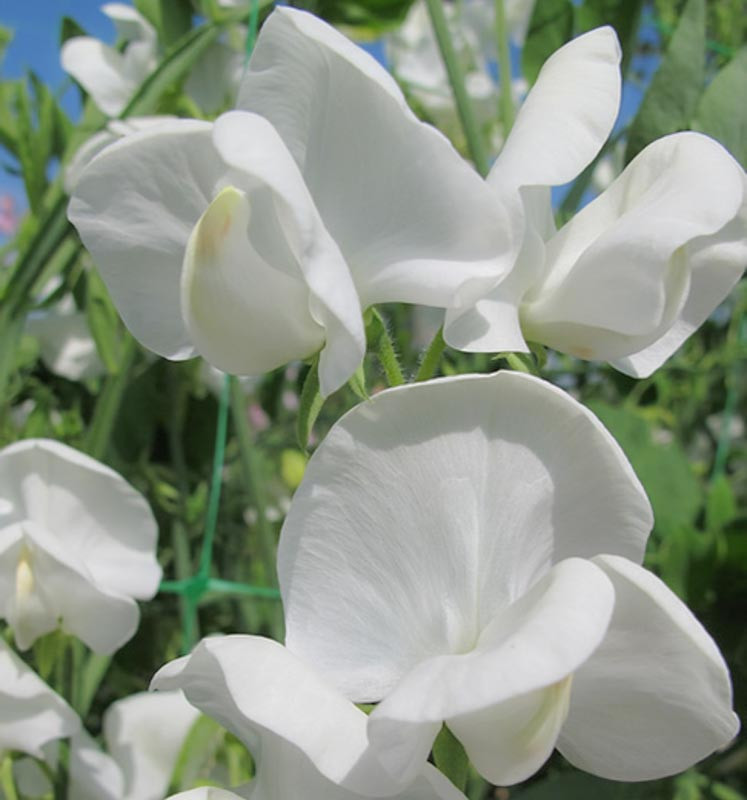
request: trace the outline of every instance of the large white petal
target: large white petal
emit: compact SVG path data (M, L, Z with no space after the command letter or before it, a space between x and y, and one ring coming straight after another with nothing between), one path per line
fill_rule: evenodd
M377 62L328 25L306 12L279 7L265 23L239 93L238 107L266 116L279 132L299 166L323 221L350 265L364 306L379 302L400 301L447 307L457 295L487 289L509 269L518 248L520 209L507 209L437 130L416 120L392 78Z
M500 610L473 648L457 654L437 656L420 662L372 712L368 726L371 743L385 767L402 780L409 780L421 769L442 722L446 722L463 745L479 772L496 784L516 783L534 773L550 755L565 716L569 676L589 657L605 636L614 603L614 591L603 571L587 560L573 558L562 562L512 605Z
M139 693L114 702L105 712L103 726L107 749L121 769L124 776L123 800L161 800L168 788L177 759L190 729L199 716L199 711L187 702L182 692Z
M31 439L18 442L0 451L0 483L10 508L0 518L1 526L29 520L57 538L68 557L83 562L93 578L108 591L114 591L140 599L150 599L157 589L162 573L155 557L157 527L153 515L144 497L113 470L79 451L52 440Z
M401 786L386 774L367 746L366 715L340 695L290 652L274 641L260 637L235 635L203 640L191 655L166 665L154 676L152 688L181 688L190 702L215 719L244 742L257 759L257 776L253 785L252 798L259 800L302 795L310 800L353 800L360 795L367 797L395 796L404 800L456 800L462 796L427 774L419 778L413 789L400 793Z
M576 215L548 244L544 279L527 294L521 312L525 335L584 358L615 359L640 351L667 333L683 311L691 288L691 254L701 263L708 254L698 257L698 248L723 244L729 249L724 270L717 253L714 274L725 273L712 293L722 298L736 279L738 257L744 252L744 233L728 225L737 215L744 202L744 173L728 152L709 137L689 131L661 138L647 147L602 195Z
M81 723L78 717L66 702L42 681L8 646L0 637L0 720L0 751L8 750L28 753L38 758L43 758L42 746L55 739L68 737L78 731Z
M314 454L292 504L281 535L277 564L286 615L287 646L331 678L343 692L358 702L380 700L414 665L432 656L469 650L498 610L520 597L553 563L574 555L585 557L612 551L640 561L653 519L648 500L619 446L594 416L565 393L538 379L508 371L492 376L463 376L388 390L352 410L337 423Z
M257 115L244 112L229 112L216 121L214 131L215 147L227 165L234 169L230 177L248 192L249 215L257 213L257 219L249 224L249 237L253 247L271 269L285 274L284 278L303 279L310 297L288 297L284 302L278 298L275 308L271 291L268 300L257 298L267 304L267 314L276 314L276 331L270 338L283 336L283 330L293 325L309 343L306 349L295 353L296 358L311 355L326 340L320 363L320 380L323 393L328 394L348 380L364 356L365 340L360 303L348 266L320 217L296 164L272 125ZM277 285L276 294L289 291ZM319 325L324 327L324 337L320 336Z
M520 110L510 134L488 177L488 182L499 190L534 185L550 186L563 184L575 178L596 155L611 132L619 107L621 91L621 78L619 66L621 51L615 32L611 27L602 27L578 37L562 47L548 59Z
M614 556L599 556L593 560L613 582L616 598L614 613L607 637L588 662L575 673L570 711L557 746L568 760L580 768L609 779L631 781L655 779L680 772L729 742L738 731L739 721L731 709L732 699L728 669L715 643L683 603L654 575L625 559Z
M189 120L172 120L153 130L142 131L113 144L100 153L82 173L72 197L68 213L98 268L127 327L146 347L167 358L182 359L192 357L195 352L182 319L180 304L180 277L184 255L191 231L220 188L225 166L213 148L211 123Z

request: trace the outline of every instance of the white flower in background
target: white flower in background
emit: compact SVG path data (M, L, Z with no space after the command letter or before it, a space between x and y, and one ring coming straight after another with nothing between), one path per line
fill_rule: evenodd
M450 129L458 123L451 86L433 30L424 0L418 0L411 7L403 24L385 38L387 60L394 74L433 117L438 126ZM465 24L465 20L459 12L463 9L449 5L445 7L452 40L465 73L466 88L480 123L487 123L497 116L497 88L491 76L488 63L482 51L477 30Z
M82 453L52 440L28 439L0 449L0 614L12 627L18 648L27 649L37 638L61 626L96 652L111 653L132 637L140 620L136 599L150 599L156 592L162 573L155 556L157 526L146 500L114 471Z
M51 741L71 736L80 729L80 720L72 708L11 650L0 636L0 756L7 751L26 753L38 758L44 758L43 748Z
M153 678L152 689L181 689L189 701L240 739L256 759L256 775L249 785L235 790L251 800L276 800L302 797L306 800L361 800L377 797L391 797L397 800L466 800L462 794L432 766L424 764L405 782L395 781L384 771L369 748L366 733L366 715L332 688L311 669L277 642L257 636L235 635L204 639L190 655L167 664ZM181 800L214 797L202 789L178 795Z
M239 95L238 109L210 122L179 120L128 137L103 151L82 174L68 212L92 255L128 328L145 346L167 358L182 359L199 354L216 367L232 374L255 375L320 351L321 392L328 394L350 378L366 350L361 309L378 302L402 301L447 307L457 297L469 300L493 286L516 256L518 208L506 209L438 131L416 120L389 73L327 24L302 11L278 7L263 26Z
M76 730L70 739L69 796L75 800L164 800L180 752L190 730L200 714L179 692L148 693L142 692L115 702L105 712L103 720L103 735L106 751L83 729ZM41 798L53 792L47 776L34 761L21 759L14 764L15 781L24 797ZM52 770L56 770L59 756L56 740L45 745L41 757Z
M381 702L368 718L369 742L392 775L405 780L420 770L444 721L460 741L478 771L496 785L512 784L531 776L557 747L576 767L615 780L646 780L681 771L730 741L738 729L727 668L714 642L687 609L659 579L639 566L653 518L647 498L618 444L591 413L559 389L530 376L505 371L493 376L456 377L386 391L353 409L336 424L311 458L281 534L277 564L286 617L287 647L309 663L354 702Z
M180 690L156 693L139 693L114 702L106 711L103 722L104 738L108 751L121 770L124 777L124 792L122 800L162 800L166 793L179 755L190 730L200 715L199 711L187 701Z
M511 274L475 303L457 301L446 317L445 340L455 348L470 351L528 351L527 340L539 342L581 358L604 360L635 378L649 376L698 328L738 281L747 262L747 176L722 145L701 134L685 132L661 138L644 149L606 190L557 232L552 217L549 188L572 180L591 162L612 129L620 98L619 45L612 28L601 28L579 37L559 50L545 64L487 181L501 195L521 196L527 214L524 247Z
M101 7L101 11L112 19L116 27L118 40L125 42L122 52L90 36L72 37L63 44L61 51L61 65L85 90L100 109L109 116L118 116L125 108L141 84L157 66L158 44L156 30L133 6L120 3L107 3Z

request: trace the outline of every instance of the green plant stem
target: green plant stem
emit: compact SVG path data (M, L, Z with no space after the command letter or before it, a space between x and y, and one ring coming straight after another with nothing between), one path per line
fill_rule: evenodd
M399 362L393 343L384 320L377 309L371 308L371 335L372 343L385 374L389 387L405 384L405 380Z
M444 12L443 0L426 0L426 5L439 49L446 69L460 120L466 139L470 154L477 170L483 177L487 175L489 168L487 152L466 87L463 71L456 55Z
M6 800L19 800L19 796L16 789L13 773L13 763L10 755L5 755L2 762L2 766L0 766L0 785Z
M104 459L109 446L113 430L121 405L124 393L130 381L130 372L136 358L138 350L136 342L131 335L125 334L122 351L120 368L118 373L107 378L103 391L96 405L85 441L85 450L94 458L100 460Z
M505 7L505 0L495 0L495 35L498 55L500 88L499 105L500 116L503 127L503 138L506 139L514 123L515 113L512 91L512 81L509 42L509 33L506 22Z
M220 398L215 440L213 465L204 536L203 538L198 575L205 579L209 576L220 500L222 481L222 473L224 461L227 429L228 411L230 400L230 378L226 376Z
M296 433L299 446L303 451L307 451L309 438L314 424L323 405L324 401L320 394L320 388L318 370L318 354L313 359L309 370L304 381L299 400L299 407L297 417Z
M258 451L253 439L246 413L246 398L236 377L231 377L230 382L232 418L239 447L239 456L245 484L248 489L257 511L257 521L256 525L266 582L272 586L277 586L276 569L275 537L272 528L267 519L267 498L264 483L262 466Z
M427 380L434 376L439 366L445 347L445 342L443 338L443 326L440 326L425 352L419 368L415 377L415 381L418 382Z
M176 580L187 580L191 574L192 568L190 555L189 534L186 523L187 514L186 507L186 500L189 494L189 482L183 444L184 421L186 416L187 394L185 385L181 378L181 371L179 365L171 364L168 375L172 409L168 430L170 455L175 470L178 495L178 511L174 518L171 530ZM194 624L187 619L192 612L186 596L179 594L179 610L182 629L194 628Z

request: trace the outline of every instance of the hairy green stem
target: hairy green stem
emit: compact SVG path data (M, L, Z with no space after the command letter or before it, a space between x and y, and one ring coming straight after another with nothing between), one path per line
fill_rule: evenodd
M442 0L426 0L426 5L439 49L446 69L460 120L471 156L477 170L483 177L487 175L489 168L487 150L466 88L463 70L458 60L448 28Z
M506 139L514 123L515 113L512 91L512 81L509 42L509 33L506 22L505 5L504 0L495 0L495 35L498 55L500 87L499 106L500 115L503 128L503 138Z
M389 387L403 385L405 381L393 343L386 324L378 310L371 308L370 336L372 343L385 374Z
M427 380L434 376L439 366L445 347L445 342L443 336L443 326L440 326L425 352L419 368L415 377L415 381L418 382Z

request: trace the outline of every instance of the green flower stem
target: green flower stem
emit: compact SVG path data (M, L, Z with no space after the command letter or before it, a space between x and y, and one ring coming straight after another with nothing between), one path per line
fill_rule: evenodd
M13 762L10 755L5 755L2 762L2 766L0 766L0 786L4 794L5 800L19 800L19 796L16 789L13 773Z
M452 42L444 12L443 0L426 0L426 5L437 42L446 69L469 150L477 170L483 177L487 175L489 168L487 151L466 89L464 75Z
M231 383L230 378L226 375L220 399L215 441L214 456L212 474L204 536L202 546L198 575L204 579L208 578L212 561L212 556L221 492L223 466L224 462Z
M230 383L232 417L239 448L240 462L245 484L248 489L257 511L257 527L261 557L263 563L266 583L272 586L277 586L276 571L276 545L274 533L266 515L267 501L261 460L252 435L246 413L246 398L237 379L231 376Z
M320 394L319 387L318 362L319 358L317 354L313 359L309 370L304 381L299 400L299 407L297 417L296 433L299 446L302 451L307 451L309 438L314 424L323 405L324 401Z
M371 307L369 311L368 340L375 351L385 373L389 387L403 385L405 381L394 346L385 322L377 309Z
M59 740L58 751L58 761L57 768L53 784L53 796L54 800L69 800L68 795L68 774L70 753L69 748L69 742L66 738L65 740Z
M276 600L280 598L280 594L277 588L271 587L262 587L231 581L221 579L211 578L207 584L207 592L217 592L223 594L252 597Z
M434 761L439 770L461 791L465 791L469 773L469 762L465 751L463 747L446 725L443 725L440 732L434 741L433 750Z
M107 377L103 391L96 405L84 444L84 448L93 458L104 460L109 446L113 430L121 405L124 393L130 381L130 373L138 352L137 344L131 335L126 333L124 339L121 357L121 365L118 373Z
M415 377L416 382L428 380L434 376L438 368L446 345L443 336L443 326L440 326L425 352L419 368Z
M509 34L506 22L505 7L504 0L495 0L495 34L498 54L500 89L499 108L501 121L503 126L503 139L507 138L515 120L515 111L513 102L509 42Z

